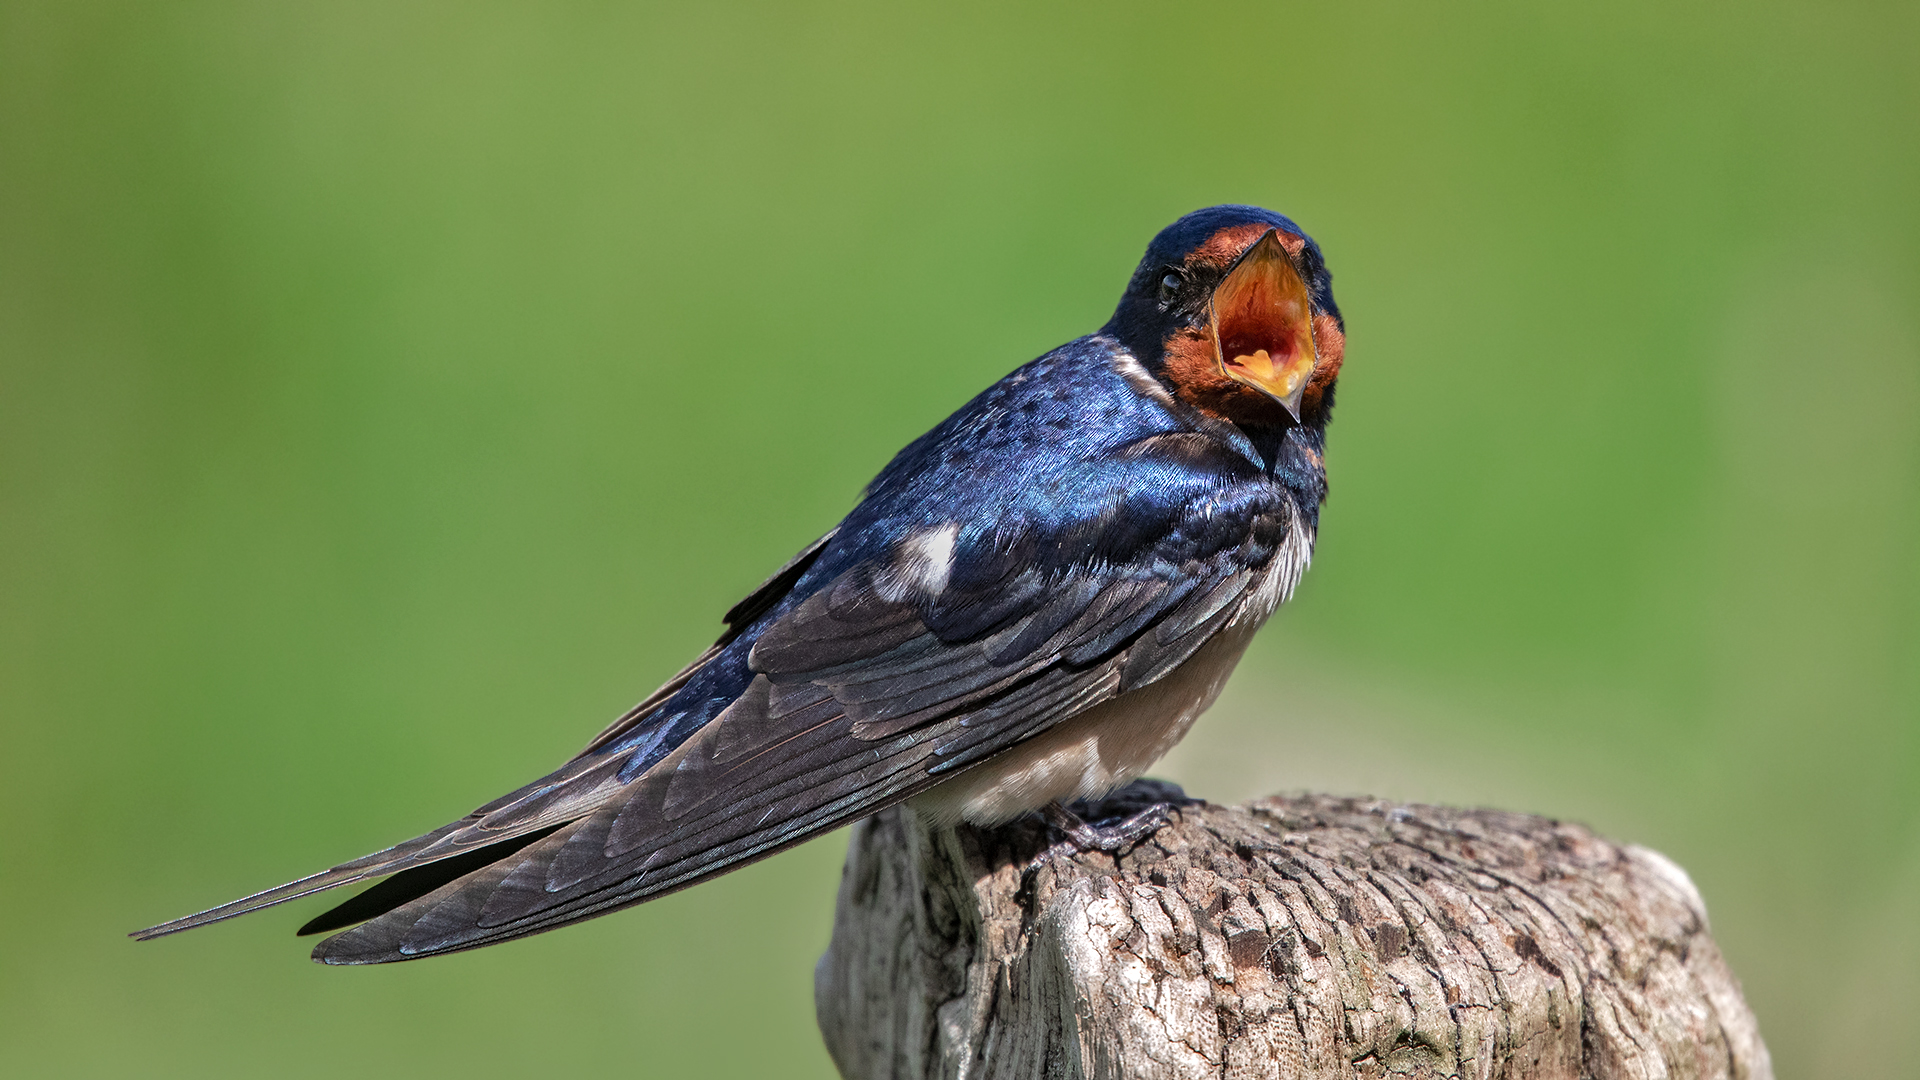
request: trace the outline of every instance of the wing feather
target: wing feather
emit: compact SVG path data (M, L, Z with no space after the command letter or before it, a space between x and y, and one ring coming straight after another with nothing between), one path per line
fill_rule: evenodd
M319 943L314 958L331 963L383 962L470 948L549 929L690 885L900 801L1078 712L1160 678L1184 661L1242 608L1288 531L1302 528L1290 496L1274 484L1241 485L1231 506L1215 491L1156 530L1109 513L1115 533L1096 543L1099 521L1071 523L1053 537L994 532L953 573L947 590L915 589L883 549L826 564L836 533L810 546L732 611L722 641L600 735L561 769L424 836L287 885L140 933L159 936L366 878L399 875L313 921L314 930L371 920ZM690 694L744 664L730 703L657 760L636 757L688 713ZM1056 565L1036 560L1035 552L1071 550L1100 554ZM797 596L793 591L820 565L839 568ZM1114 535L1135 547L1116 554Z
M851 569L763 629L751 652L754 681L719 716L603 806L482 872L450 883L388 914L322 943L315 958L332 963L380 962L471 948L549 929L689 885L899 801L1065 718L1164 675L1190 656L1240 609L1289 521L1290 504L1278 504L1279 529L1251 529L1240 544L1196 558L1157 561L1159 572L1122 574L1110 567L1088 566L1020 618L970 642L942 642L909 599L889 599L878 592L872 567ZM853 630L862 619L877 629L867 638ZM1022 638L1031 643L1024 654L1008 648Z

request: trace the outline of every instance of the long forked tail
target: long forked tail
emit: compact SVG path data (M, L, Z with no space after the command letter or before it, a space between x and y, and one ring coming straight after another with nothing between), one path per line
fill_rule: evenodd
M618 786L619 759L602 756L577 758L557 772L479 808L466 817L408 841L317 873L204 911L133 932L135 940L149 940L204 926L341 886L392 875L387 881L315 920L311 932L347 924L402 904L451 880L507 856L587 813ZM366 911L384 899L388 906L338 922L327 922L351 911Z
M383 874L389 862L405 861L409 853L402 849L430 838L439 839L436 833L416 841L367 856L351 862L190 915L136 931L128 935L137 940L146 941L211 924Z
M552 825L508 839L477 847L435 853L426 857L417 849L432 846L426 842L464 823L456 823L426 836L346 864L194 914L136 931L128 936L144 941L179 933L343 886L382 876L386 879L303 925L298 932L301 936L333 930L383 914L458 878L508 856L554 832L565 823Z

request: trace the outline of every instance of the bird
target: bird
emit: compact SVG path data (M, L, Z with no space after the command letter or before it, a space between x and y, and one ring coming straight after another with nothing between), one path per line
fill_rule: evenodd
M1066 807L1128 784L1170 749L1217 696L1257 629L1293 592L1310 562L1327 485L1323 451L1346 334L1320 247L1288 217L1251 205L1218 205L1186 214L1154 236L1106 324L1015 369L899 452L866 487L848 515L725 613L719 640L552 772L424 835L295 881L130 935L152 940L349 884L380 880L299 928L302 935L332 932L311 953L322 964L379 964L463 951L544 932L683 889L904 801L932 827L1001 824L1038 811L1076 842L1111 850L1159 821L1090 825Z

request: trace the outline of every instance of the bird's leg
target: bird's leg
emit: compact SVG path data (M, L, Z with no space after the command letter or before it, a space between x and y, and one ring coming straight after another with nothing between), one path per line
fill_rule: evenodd
M1099 850L1110 854L1132 846L1153 833L1169 821L1169 804L1157 803L1135 814L1111 824L1095 825L1087 822L1059 801L1053 801L1042 810L1045 820L1083 850Z

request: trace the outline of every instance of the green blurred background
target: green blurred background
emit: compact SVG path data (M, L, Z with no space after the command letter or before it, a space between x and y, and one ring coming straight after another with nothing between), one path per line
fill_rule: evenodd
M1165 773L1218 800L1302 787L1510 807L1572 817L1667 852L1693 872L1785 1076L1920 1075L1905 1036L1920 999L1920 13L1913 4L1533 6L829 5L5 3L0 4L0 920L0 1072L10 1076L831 1075L811 1019L810 965L826 941L842 836L658 903L535 940L416 965L345 971L313 967L290 933L322 900L148 945L120 935L431 828L558 762L714 636L722 609L835 519L893 450L1015 365L1103 322L1148 237L1182 212L1217 201L1255 201L1295 216L1330 253L1351 343L1330 456L1333 490L1314 572Z

